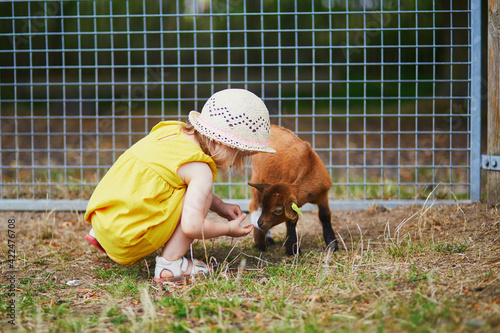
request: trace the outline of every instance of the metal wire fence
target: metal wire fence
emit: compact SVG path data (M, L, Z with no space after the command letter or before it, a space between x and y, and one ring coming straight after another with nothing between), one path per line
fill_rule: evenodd
M213 92L229 87L247 88L263 98L270 111L272 122L287 127L312 144L329 169L332 180L331 203L334 208L354 208L378 202L400 204L422 199L473 201L480 198L480 5L473 1L406 1L384 0L356 1L339 0L301 1L272 0L268 1L228 0L127 1L0 1L0 209L84 209L93 189L118 156L162 120L186 120L189 110L199 110ZM213 189L219 196L244 205L249 201L248 181L251 170L249 165L243 175L220 175Z

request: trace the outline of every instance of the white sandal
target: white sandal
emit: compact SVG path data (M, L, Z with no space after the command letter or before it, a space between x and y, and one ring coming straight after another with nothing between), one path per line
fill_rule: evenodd
M199 260L193 259L192 263L191 273L188 275L185 274L188 268L189 262L184 256L179 259L174 261L170 261L162 257L158 256L156 258L156 263L154 281L160 283L180 283L185 281L192 277L196 276L200 274L204 275L208 273L208 266ZM173 275L172 277L164 278L160 277L163 270L169 270Z

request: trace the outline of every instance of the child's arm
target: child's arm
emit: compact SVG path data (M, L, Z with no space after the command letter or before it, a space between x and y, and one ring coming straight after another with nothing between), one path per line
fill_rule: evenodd
M207 239L225 235L235 237L241 237L250 233L254 229L252 225L241 227L240 224L246 216L246 214L241 214L227 223L215 223L205 219L209 209L214 203L214 197L211 192L213 176L209 166L205 163L201 162L192 162L182 165L177 172L178 174L188 186L184 198L182 211L181 226L185 234L189 237L197 239Z
M226 203L224 202L214 194L212 192L212 203L210 207L210 210L216 213L220 216L227 219L229 221L230 221L237 218L238 217L242 214L241 208L237 205Z

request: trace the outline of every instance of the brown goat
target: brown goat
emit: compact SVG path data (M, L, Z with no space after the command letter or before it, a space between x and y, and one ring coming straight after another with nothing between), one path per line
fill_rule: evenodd
M318 215L323 228L323 237L328 248L334 251L338 249L337 241L331 225L331 213L328 201L328 196L332 181L324 164L308 142L302 140L289 130L273 124L271 130L270 146L276 150L275 154L259 153L252 156L252 176L249 184L252 188L252 198L249 208L254 229L254 239L256 247L262 251L274 243L269 233L269 229L281 223L286 222L287 236L285 243L285 250L288 255L296 254L299 250L296 227L300 210L298 208L309 202L318 205Z

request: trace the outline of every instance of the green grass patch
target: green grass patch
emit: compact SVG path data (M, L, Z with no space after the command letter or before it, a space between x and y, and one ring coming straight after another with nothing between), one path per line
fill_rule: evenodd
M453 243L449 243L448 242L444 243L434 244L434 249L436 252L448 254L459 253L465 253L467 250L469 246L465 243L461 242Z
M16 327L6 326L8 322L0 320L0 331L67 332L446 332L493 332L500 329L497 280L500 273L498 264L497 213L491 206L469 205L458 210L454 207L423 208L419 207L389 209L382 212L372 209L360 212L333 212L333 220L341 248L333 254L324 251L324 243L316 213L305 212L298 225L302 253L298 256L286 256L282 247L285 237L278 227L272 231L277 244L264 253L255 250L251 237L243 239L222 238L193 244L193 257L219 264L210 276L181 286L160 285L152 281L155 253L130 266L117 265L104 255L90 251L82 236L88 229L75 224L74 229L60 229L61 221L68 221L68 215L54 223L54 241L62 247L54 247L38 242L40 229L33 223L19 224L19 252L23 254L17 262L16 290ZM9 310L6 296L0 299L0 315L3 319ZM7 294L9 286L3 281L0 287L2 296ZM80 279L81 285L70 287L66 281ZM45 226L46 218L37 222Z
M419 241L415 241L408 235L404 240L397 242L399 241L390 240L390 244L387 249L388 254L394 258L401 258L399 259L409 258L422 253L426 252L426 247L423 243Z

